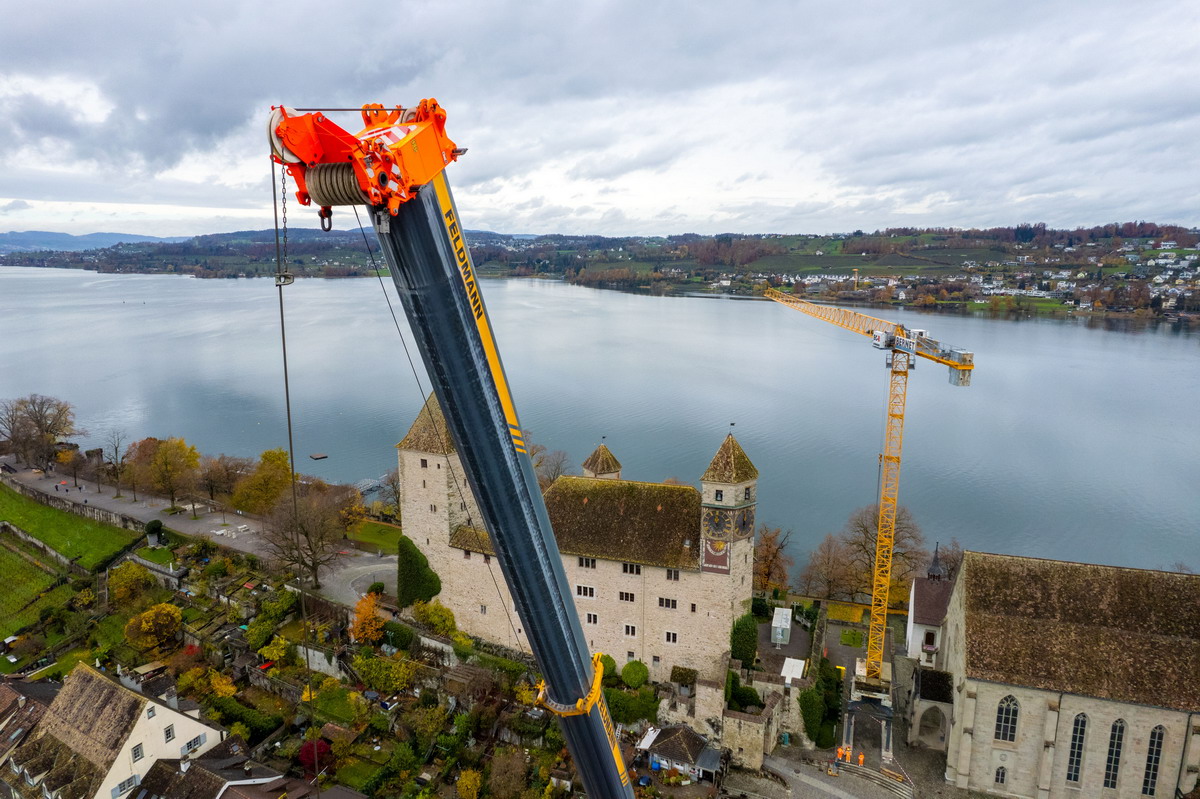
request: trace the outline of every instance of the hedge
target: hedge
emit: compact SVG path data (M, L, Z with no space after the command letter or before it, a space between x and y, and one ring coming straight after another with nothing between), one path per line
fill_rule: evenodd
M383 626L384 633L383 638L388 644L402 650L408 650L415 639L415 632L409 627L398 622L390 621L386 621Z
M741 617L734 623L731 633L731 657L740 660L744 668L753 668L756 659L758 636L758 624L753 614L747 613Z
M439 577L429 566L427 558L407 536L401 536L398 543L397 594L398 605L402 608L408 607L418 601L428 602L441 592L441 582Z
M678 666L673 666L670 675L670 682L685 686L694 686L699 675L696 669Z
M242 704L232 697L224 697L216 696L209 699L209 705L221 713L222 723L226 726L236 722L242 723L250 730L252 737L251 744L261 740L279 727L282 723L282 717L275 715L268 715Z

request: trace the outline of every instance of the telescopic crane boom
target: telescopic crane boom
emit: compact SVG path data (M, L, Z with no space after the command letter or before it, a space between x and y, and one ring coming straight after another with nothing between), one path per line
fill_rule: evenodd
M870 693L885 694L883 667L884 647L898 496L908 373L915 357L921 357L948 366L950 383L957 386L969 386L973 367L973 354L929 338L925 330L910 328L843 308L818 304L794 297L774 289L768 289L763 293L769 299L872 339L873 346L890 351L888 404L884 451L881 457L881 476L871 616L867 651L864 688Z
M412 109L363 106L364 130L351 135L319 113L300 114L287 108L274 108L269 127L272 158L286 167L298 185L297 198L303 205L318 204L323 228L329 229L332 205L364 205L371 218L437 398L532 649L546 682L539 693L540 703L557 717L588 796L594 799L634 799L629 778L601 689L602 668L599 653L590 656L508 384L444 169L463 152L445 134L445 112L430 98Z

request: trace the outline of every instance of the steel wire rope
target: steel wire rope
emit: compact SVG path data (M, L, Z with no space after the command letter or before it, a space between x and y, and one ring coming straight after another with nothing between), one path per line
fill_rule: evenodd
M293 424L290 401L290 386L287 356L284 295L283 288L291 282L285 270L286 244L286 170L280 170L279 191L277 195L275 180L275 161L271 159L275 243L276 247L276 284L278 296L281 346L285 400L285 412L287 424L293 539L297 554L301 551L300 539L298 527L299 516L294 447ZM315 718L312 683L311 650L309 646L309 624L304 591L302 586L299 592L306 672L306 691L301 694L301 706L306 701L304 695L308 696L309 731L314 728ZM319 765L319 751L314 743L313 747L315 779L313 783L316 799L320 797L319 779L321 772ZM280 195L283 199L283 232L281 245L280 206Z
M422 412L427 413L436 427L436 421L429 404L431 396L425 392L406 340L404 336L392 303L368 240L358 212L358 206L353 207L359 231L363 239L367 256L375 272L395 328L400 339L419 394L422 399ZM490 560L485 554L485 563L508 622L514 634L514 640L521 654L527 654L521 643L520 634L513 621L511 612L505 602L498 581L495 576ZM466 499L454 468L448 469L461 505L467 509ZM440 432L435 429L441 440L445 440L447 431L443 428ZM473 520L468 510L467 518L469 526Z

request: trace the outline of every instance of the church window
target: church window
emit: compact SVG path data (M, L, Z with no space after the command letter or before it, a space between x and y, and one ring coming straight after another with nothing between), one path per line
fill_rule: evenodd
M583 568L596 569L596 559L589 557L578 557L578 567Z
M598 623L598 615L594 613L586 613L586 623L594 625Z
M671 569L667 568L666 571L666 576L667 580L672 581L680 581L680 574L678 569Z
M667 631L665 634L665 642L670 644L674 644L678 642L678 637L676 632Z
M1000 785L1006 784L1007 774L1006 767L1002 766L996 769L995 774L995 784Z
M1011 695L1007 695L999 702L996 716L995 739L1001 741L1014 742L1019 713L1019 706L1017 700Z
M1088 719L1086 715L1081 713L1074 718L1068 760L1066 778L1068 782L1079 782L1082 760L1084 749Z
M928 647L934 646L935 642L935 632L931 630L925 632L924 639L924 645Z
M622 565L624 574L633 575L641 575L641 565L633 563L623 563Z
M594 587L582 585L576 585L576 592L578 597L595 598L595 591Z
M635 594L631 592L623 592L619 592L619 600L626 602L635 602Z
M428 463L427 459L422 458L421 460L420 458L420 467L423 468L428 468Z
M1142 790L1142 794L1148 796L1155 796L1159 766L1161 759L1165 729L1161 725L1155 727L1150 733L1146 765Z
M1125 726L1125 722L1119 718L1111 726L1103 784L1104 788L1116 788L1118 778Z
M723 501L723 491L718 488L715 492L715 501L719 502Z
M744 490L744 500L748 502L751 498L751 488L747 486Z
M624 627L624 632L625 636L630 637L636 637L637 632L635 627L637 626L625 624Z
M673 610L677 608L677 600L668 598L660 597L658 601L660 608L671 609Z

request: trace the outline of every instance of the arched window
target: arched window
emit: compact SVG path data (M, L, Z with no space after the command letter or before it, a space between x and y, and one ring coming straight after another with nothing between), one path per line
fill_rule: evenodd
M1116 789L1122 751L1123 738L1126 726L1124 720L1118 719L1112 724L1106 762L1103 787Z
M1086 714L1081 713L1074 718L1069 753L1066 777L1067 782L1080 782L1080 774L1088 720Z
M1001 766L996 769L995 776L995 784L1000 785L1006 785L1007 773L1006 767Z
M1142 794L1148 796L1154 796L1155 792L1165 733L1164 727L1160 725L1155 727L1150 733L1146 765L1142 790Z
M996 718L995 739L1003 741L1015 741L1019 710L1019 705L1014 696L1009 695L1001 699L998 705Z

